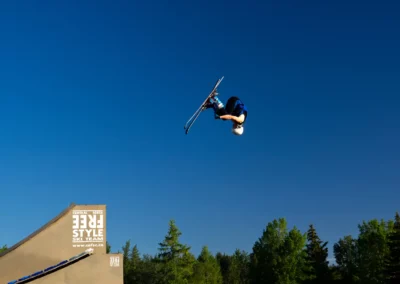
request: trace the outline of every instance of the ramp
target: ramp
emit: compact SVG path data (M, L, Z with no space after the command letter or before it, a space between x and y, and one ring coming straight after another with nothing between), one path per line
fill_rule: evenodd
M0 283L18 284L29 283L96 283L123 284L123 258L121 254L106 254L106 205L80 205L72 204L54 218L37 230L4 252L0 256Z

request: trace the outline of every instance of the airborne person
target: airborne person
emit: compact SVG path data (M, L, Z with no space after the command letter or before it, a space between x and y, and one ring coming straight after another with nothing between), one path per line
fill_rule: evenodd
M232 130L233 134L238 135L242 135L244 130L243 126L247 118L247 108L244 104L239 98L234 96L230 97L227 101L226 106L217 98L218 93L216 93L211 97L210 97L208 102L205 107L206 109L210 108L214 108L214 115L215 119L230 120L232 121Z

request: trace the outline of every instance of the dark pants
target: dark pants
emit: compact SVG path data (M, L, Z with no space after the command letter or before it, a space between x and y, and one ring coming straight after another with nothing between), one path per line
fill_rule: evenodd
M239 101L239 98L237 97L230 97L227 101L227 102L224 108L219 109L217 105L215 103L214 106L215 114L219 116L227 115L228 114L232 114L232 113L234 110L235 104L238 99Z

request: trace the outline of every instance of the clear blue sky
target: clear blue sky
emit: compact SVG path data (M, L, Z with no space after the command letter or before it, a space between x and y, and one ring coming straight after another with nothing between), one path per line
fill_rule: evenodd
M116 251L129 239L144 253L154 253L167 232L169 219L175 219L183 234L182 241L191 245L196 255L205 244L213 251L232 253L236 247L249 251L269 221L281 217L287 218L290 228L295 225L304 232L312 222L323 239L333 243L346 234L357 234L357 223L372 218L392 218L399 208L400 162L400 48L398 7L385 2L327 1L257 1L145 1L67 1L4 1L0 7L1 40L0 49L0 130L0 170L2 243L12 245L57 214L72 202L83 204L108 204L108 239ZM235 95L243 99L250 111L243 137L232 136L229 122L215 121L211 111L203 113L188 135L184 134L183 126L220 76L226 76L219 90L223 100Z

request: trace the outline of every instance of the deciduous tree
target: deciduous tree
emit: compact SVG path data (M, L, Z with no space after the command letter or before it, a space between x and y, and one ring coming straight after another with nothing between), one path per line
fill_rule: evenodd
M359 282L359 269L358 265L359 259L357 243L357 240L348 235L342 238L336 243L335 243L333 248L335 257L337 263L337 267L341 275L341 279L342 279L344 283L355 283Z
M359 228L359 234L357 242L359 258L358 268L359 272L359 278L362 283L369 284L385 284L385 273L384 268L385 260L388 256L389 253L388 236L393 228L393 222L390 221L386 223L384 220L378 221L376 218L367 222L364 222L358 226Z
M261 237L254 245L251 257L251 278L253 284L264 283L289 284L297 284L305 279L304 271L306 263L306 253L304 249L306 242L306 235L301 234L299 230L295 227L290 231L287 230L287 223L284 218L268 223L268 224Z

